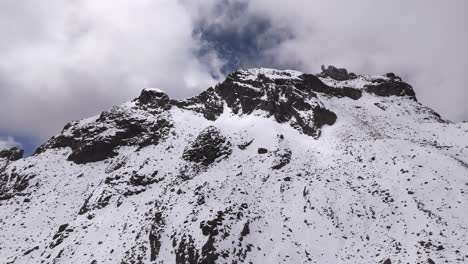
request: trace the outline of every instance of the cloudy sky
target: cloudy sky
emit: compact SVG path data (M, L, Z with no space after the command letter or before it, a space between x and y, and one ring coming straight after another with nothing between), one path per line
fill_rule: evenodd
M468 15L468 1L464 0L398 0L392 1L370 0L347 1L329 0L320 1L304 0L206 0L200 1L176 0L53 0L0 0L0 147L20 144L29 154L40 143L59 132L65 123L98 113L111 106L136 97L143 87L157 87L163 89L173 98L192 96L222 79L229 72L238 67L260 66L316 73L322 64L340 66L357 73L380 74L388 72L395 72L413 85L420 101L436 110L444 117L454 121L468 120L468 90L464 79L468 74Z

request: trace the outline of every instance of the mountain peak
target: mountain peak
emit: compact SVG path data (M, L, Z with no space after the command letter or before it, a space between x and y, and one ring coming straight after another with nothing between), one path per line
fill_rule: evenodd
M156 88L147 88L143 89L140 95L136 100L139 105L143 107L143 106L151 108L158 108L167 109L169 106L169 97L163 90Z
M254 80L258 78L258 76L265 76L266 78L273 79L296 79L301 75L304 73L298 71L292 70L282 70L267 68L248 68L244 69L240 69L234 72L227 76L235 75L237 76L242 80Z
M415 100L414 92L411 86L395 76L378 76L356 75L352 78L344 80L334 77L335 70L344 75L348 71L331 66L320 74L314 75L292 70L280 70L265 68L240 69L228 75L226 79L213 88L209 88L198 95L184 100L171 100L165 92L156 88L143 89L140 96L129 102L104 112L98 117L70 123L66 126L61 134L49 140L35 152L40 153L51 148L70 147L73 151L68 158L78 163L84 163L98 161L116 156L118 148L133 144L143 147L158 141L167 136L172 125L170 109L174 107L200 114L208 120L215 121L223 114L231 113L235 115L255 115L273 119L279 123L286 123L298 131L315 139L320 138L322 126L332 126L341 115L325 105L324 100L338 100L344 98L359 100L365 95L385 97L396 96Z
M430 109L416 101L411 86L392 74L378 76L358 75L349 79L350 72L328 67L325 74L313 74L260 68L239 70L231 74L223 82L183 101L171 99L159 89L144 89L138 97L94 116L67 124L60 133L43 144L34 156L15 160L10 152L0 153L0 261L15 264L38 263L361 263L466 263L468 250L467 211L468 142L466 138L468 123L448 123Z

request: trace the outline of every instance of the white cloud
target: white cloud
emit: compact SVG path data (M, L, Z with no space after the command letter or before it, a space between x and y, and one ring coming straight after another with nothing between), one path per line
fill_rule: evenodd
M173 96L188 96L213 84L215 80L211 77L210 72L216 72L218 67L216 57L206 57L202 64L193 52L198 48L198 40L192 36L193 23L187 9L175 1L162 0L158 1L143 0L139 1L111 0L105 1L84 0L78 1L50 1L45 6L30 0L20 4L16 1L7 0L0 3L0 15L3 19L0 28L1 37L0 42L0 103L1 107L0 118L2 129L18 133L34 130L40 136L44 138L56 133L68 121L96 113L110 106L137 96L141 89L147 87L160 87Z
M468 45L468 32L465 27L468 23L468 18L465 13L468 8L468 2L462 0L446 1L425 1L421 0L409 1L376 1L372 0L346 1L331 0L323 1L307 1L303 0L289 1L255 0L250 3L250 11L270 18L274 27L286 27L293 32L294 38L289 39L265 52L266 56L272 59L276 64L283 65L297 64L304 71L317 72L322 64L333 64L348 68L359 73L375 73L396 72L414 86L418 97L423 103L432 107L448 118L456 120L468 120L468 91L465 84L464 76L468 76L468 53L465 49Z
M13 147L20 147L21 145L21 144L15 141L13 137L5 137L7 138L0 137L0 150L7 149L9 149Z
M272 45L269 38L256 40L261 49L259 58L265 66L294 67L305 72L318 72L321 64L333 64L346 67L355 72L378 73L393 71L409 81L415 88L419 99L445 116L455 120L468 119L467 93L463 78L468 75L468 32L465 28L468 18L464 13L468 6L468 2L462 0L444 1L399 1L387 2L371 0L347 1L329 0L325 1L243 0L204 1L142 0L76 0L72 1L50 0L46 5L34 0L2 0L0 4L0 102L0 131L9 135L21 135L45 139L58 132L66 122L95 114L111 106L135 97L144 87L159 87L168 92L171 97L183 97L193 95L218 81L212 76L221 76L220 69L226 62L213 50L200 57L196 53L205 43L199 34L192 34L201 21L215 25L219 29L237 27L239 31L245 30L257 16L269 21L268 37L278 33L291 35ZM233 14L225 8L234 8L248 4L248 9Z

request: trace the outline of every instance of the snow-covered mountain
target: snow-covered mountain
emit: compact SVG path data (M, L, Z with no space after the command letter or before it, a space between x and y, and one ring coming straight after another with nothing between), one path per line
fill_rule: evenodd
M468 263L468 123L453 123L443 119L432 110L418 103L412 87L392 73L381 76L358 75L329 66L317 75L261 68L235 71L220 84L186 100L172 100L159 89L145 89L138 98L107 110L99 115L67 124L61 133L43 144L32 157L23 158L19 149L0 152L0 263L301 263Z

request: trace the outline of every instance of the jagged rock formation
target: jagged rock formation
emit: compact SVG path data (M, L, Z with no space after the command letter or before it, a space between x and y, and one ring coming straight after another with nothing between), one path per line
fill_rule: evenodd
M231 145L221 133L220 130L213 126L209 126L202 131L197 137L191 145L187 146L182 156L185 160L197 163L200 163L206 166L211 164L216 161L220 162L219 161L228 157L232 152Z
M9 149L0 150L0 158L6 159L10 161L15 161L20 159L23 158L24 152L24 150L20 149L16 148L18 147L14 147Z
M324 65L321 66L322 72L317 75L320 77L326 78L328 77L338 81L344 81L354 79L358 78L357 77L357 75L353 73L348 73L348 71L344 68L336 68L335 66L329 65L326 69Z
M138 98L105 111L99 115L67 124L61 133L44 143L32 157L22 158L17 151L0 151L0 263L345 263L466 263L468 259L468 202L468 123L453 123L443 119L435 112L417 102L413 88L391 72L382 76L358 75L329 66L317 75L261 68L239 70L229 75L226 80L194 97L183 100L172 100L159 89L145 89Z
M162 111L170 109L169 97L160 91L149 89L145 89L138 98L132 101L131 104L125 104L111 109L102 113L98 116L85 121L70 123L66 125L61 134L51 139L36 150L36 155L48 149L70 147L73 152L68 156L68 160L73 161L78 164L83 163L99 161L117 156L116 148L127 145L143 147L152 144L157 144L167 136L172 126L170 119Z
M325 86L317 77L310 75L306 81L298 76L293 72L278 72L278 75L266 75L260 71L251 70L249 71L239 71L232 74L222 83L215 88L222 99L224 99L230 109L236 114L250 114L255 111L264 111L267 117L272 116L280 123L287 122L292 126L306 134L318 138L320 135L320 128L324 125L333 125L336 120L336 114L326 109L313 91Z

